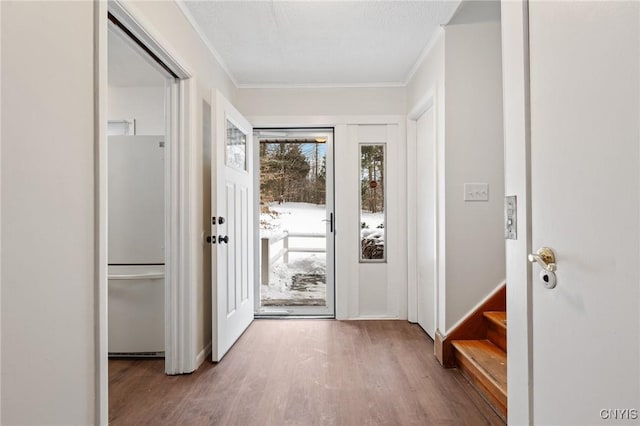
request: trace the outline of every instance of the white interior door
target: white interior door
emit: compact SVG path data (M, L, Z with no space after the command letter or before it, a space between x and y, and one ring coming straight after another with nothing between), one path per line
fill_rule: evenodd
M548 290L539 278L540 265L533 266L533 416L535 424L599 424L604 421L626 424L637 424L640 397L639 330L639 280L640 215L639 208L640 179L639 120L640 70L639 63L640 5L636 2L530 2L531 132L531 173L532 239L533 251L545 245L555 251L557 267L557 287Z
M416 248L417 270L417 298L418 302L417 311L417 319L419 324L431 338L435 338L435 323L436 313L435 296L436 226L435 217L436 189L435 150L435 133L434 108L430 107L417 121L417 144L416 148L417 158L416 186L417 190L416 204Z
M251 125L219 92L213 91L213 120L214 145L211 164L215 165L215 170L212 174L212 221L211 234L213 239L212 262L214 287L212 291L212 361L219 361L240 336L253 320L254 309L253 264L253 165L252 144L253 130Z

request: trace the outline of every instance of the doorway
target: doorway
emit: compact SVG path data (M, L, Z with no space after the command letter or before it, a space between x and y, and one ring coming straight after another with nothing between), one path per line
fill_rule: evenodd
M167 86L173 84L173 78L120 28L116 20L111 20L108 27L108 126L107 135L108 171L108 303L109 357L164 357L165 349L165 188L164 184L165 164Z
M188 101L195 90L193 81L183 62L175 59L169 54L164 42L158 41L131 13L127 5L120 2L111 2L98 5L100 27L97 32L97 54L95 59L97 90L97 100L95 113L97 192L96 200L97 220L96 231L97 235L96 250L97 263L96 292L96 304L99 308L95 319L100 332L96 342L97 364L97 423L107 423L109 406L109 335L109 279L109 227L107 221L109 217L109 137L107 132L110 106L115 98L111 96L109 78L115 76L109 60L110 32L115 26L118 36L139 56L138 60L160 74L163 97L159 108L164 112L164 141L163 192L163 228L164 276L163 295L159 297L164 305L162 318L165 374L182 374L194 371L196 359L191 342L191 318L184 313L190 311L181 300L191 300L192 287L185 283L184 276L192 254L186 249L189 239L188 197L184 196L189 154L188 134L191 114ZM143 131L142 119L134 121L135 116L129 115L122 124L130 132ZM135 107L140 98L132 98L127 104ZM130 63L125 60L120 65L127 67ZM178 300L178 294L184 298Z
M256 316L281 317L298 316L335 317L334 242L335 219L334 210L333 156L333 129L256 129L253 134L258 148L259 186L260 190L258 200L259 218L257 242L259 257L255 294Z

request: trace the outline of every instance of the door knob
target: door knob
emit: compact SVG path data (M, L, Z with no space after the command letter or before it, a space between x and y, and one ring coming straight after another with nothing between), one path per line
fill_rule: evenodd
M543 247L538 250L536 254L529 254L528 257L529 261L533 263L539 263L543 269L540 274L540 278L546 288L551 289L555 288L557 282L557 278L555 272L557 269L555 255L552 249L547 247Z
M206 238L206 242L210 244L215 244L216 242L216 237L214 236L207 236Z
M528 260L533 263L539 263L543 269L549 272L556 272L557 268L555 257L555 255L552 249L548 247L541 247L536 254L528 254Z
M229 237L227 236L219 236L218 238L218 242L221 243L228 243L229 239Z

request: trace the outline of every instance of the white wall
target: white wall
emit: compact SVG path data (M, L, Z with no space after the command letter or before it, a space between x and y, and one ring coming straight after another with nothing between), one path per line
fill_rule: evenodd
M444 30L439 30L437 37L427 55L414 74L408 82L406 89L406 109L410 116L415 108L420 105L425 101L424 97L439 96L438 105L444 114L444 90L445 86L444 73L444 57L445 53L444 38ZM443 114L439 120L444 121L444 115Z
M1 296L2 292L2 231L2 171L2 103L0 100L0 424L2 420L2 300ZM2 45L0 42L0 99L2 99ZM0 3L0 39L2 32L2 6Z
M451 25L445 27L445 116L445 201L446 223L445 227L446 290L445 323L438 326L445 333L462 318L505 279L505 261L503 219L504 175L503 140L501 47L500 22L482 22L473 24ZM489 184L489 202L470 202L463 200L464 183L483 182Z
M166 130L165 127L165 87L137 87L109 86L108 91L108 119L111 120L135 119L137 135L164 135Z
M322 88L238 89L235 105L245 116L323 116L401 114L405 113L406 98L404 88L397 87L379 88Z
M93 424L95 419L94 304L94 190L93 3L2 2L2 175L1 179L2 233L2 424Z
M434 105L436 119L437 201L435 206L431 206L437 218L437 259L438 329L443 336L505 279L503 224L503 197L504 193L500 22L493 12L484 13L482 7L495 9L493 4L487 4L478 9L460 8L467 13L464 18L444 27L444 35L434 45L407 85L408 135L408 159L417 156L415 137L415 121L427 105ZM490 187L489 202L464 202L463 197L464 183L487 182ZM417 158L417 165L408 164L408 192L420 198L420 191L414 183L421 159ZM409 257L410 289L418 279L413 262L425 262ZM416 209L416 199L409 198L410 220L414 220L411 211ZM410 298L415 296L415 292L410 290ZM410 319L416 320L410 309Z

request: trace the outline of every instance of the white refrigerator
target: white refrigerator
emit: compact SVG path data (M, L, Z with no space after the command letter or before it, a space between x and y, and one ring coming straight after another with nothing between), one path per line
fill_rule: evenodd
M164 202L164 136L108 136L108 309L109 339L108 350L110 356L128 356L151 357L164 355L164 305L165 259L164 236L165 223Z

